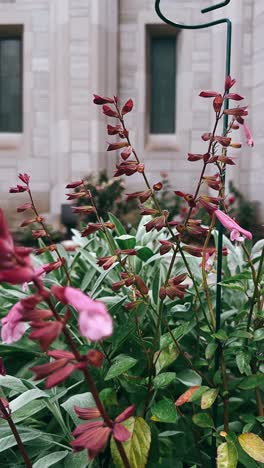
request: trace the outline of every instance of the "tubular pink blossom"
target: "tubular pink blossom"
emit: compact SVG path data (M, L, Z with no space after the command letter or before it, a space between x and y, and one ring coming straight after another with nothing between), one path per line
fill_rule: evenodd
M3 343L10 344L14 342L19 341L22 336L24 335L26 327L22 321L23 307L21 302L17 302L11 309L7 316L2 319L2 323L1 336Z
M94 301L77 288L67 287L62 288L56 286L52 288L52 292L59 300L65 304L68 304L75 308L79 313L79 328L82 335L83 336L92 341L98 341L103 339L112 335L113 329L113 324L112 319L103 303L98 301Z
M238 240L240 241L244 239L244 236L250 240L252 239L252 233L242 228L231 218L228 215L218 209L213 212L223 226L231 232L231 240ZM243 236L243 237L239 237L239 232Z
M246 139L246 144L249 146L253 147L254 145L254 143L251 132L250 131L246 124L245 123L242 125Z

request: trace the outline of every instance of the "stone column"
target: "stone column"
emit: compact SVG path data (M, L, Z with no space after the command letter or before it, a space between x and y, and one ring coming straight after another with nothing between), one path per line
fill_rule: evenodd
M52 215L59 215L61 210L61 204L65 202L65 185L69 178L69 143L70 139L69 124L69 0L50 0L50 149L50 175L51 179L50 210Z
M91 84L91 93L112 96L118 93L118 41L119 17L118 0L91 0L92 8L91 42L93 49L91 64L92 71ZM90 150L93 162L93 169L95 172L104 168L108 170L111 176L114 160L113 156L106 155L106 142L107 138L105 129L106 119L102 117L97 106L92 105L91 114L91 148Z

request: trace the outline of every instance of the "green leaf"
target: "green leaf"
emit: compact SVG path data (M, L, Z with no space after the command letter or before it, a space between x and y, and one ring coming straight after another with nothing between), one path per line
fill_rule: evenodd
M231 442L225 442L218 446L217 451L217 468L236 468L238 460L237 450L236 449L235 445Z
M254 374L256 375L251 375L245 378L240 382L239 387L240 389L245 390L253 389L258 386L263 386L264 384L264 374Z
M80 420L76 414L74 410L74 406L78 406L82 408L86 408L95 407L95 403L91 393L87 392L85 393L79 394L71 396L71 397L62 404L61 405L64 409L70 416L76 425L80 424Z
M229 432L226 437L227 442L232 442L235 446L237 450L239 463L240 462L245 468L259 468L259 464L258 466L255 461L246 454L242 449L238 441L235 433L233 432Z
M175 382L176 377L176 373L174 372L166 372L156 376L153 381L154 388L157 390L160 389L167 387L168 385L174 381Z
M109 212L108 214L110 222L111 221L114 225L115 223L115 230L119 237L126 234L126 230L122 224L117 217L113 215L113 214Z
M233 282L247 280L252 278L252 276L251 272L247 271L244 271L236 275L233 275L229 278L223 281L221 284L225 285Z
M217 343L213 342L210 342L207 346L205 352L205 356L207 360L211 360L213 357L218 346Z
M209 390L205 392L202 396L201 403L201 409L207 409L211 407L215 401L218 395L219 391L218 389L209 389Z
M99 395L101 401L107 406L113 406L118 405L117 397L116 392L113 388L106 388L102 390L101 391Z
M180 325L176 328L172 330L172 334L173 334L175 340L179 340L180 339L187 334L194 328L196 324L194 320L188 322L186 322ZM170 332L165 334L161 336L160 344L160 348L162 349L167 348L173 341L173 337L172 339Z
M135 359L129 356L123 355L121 355L116 358L116 362L110 367L105 377L106 381L114 378L117 377L136 365L138 361Z
M213 420L212 419L210 415L206 413L198 413L194 415L193 415L192 419L193 423L200 427L205 428L213 428L214 426Z
M227 289L235 290L243 292L245 292L245 288L239 283L225 284L227 283L221 282L219 283L217 284L219 284L223 287Z
M0 379L0 386L5 387L7 388L15 391L21 393L27 390L27 388L20 379L9 375L3 376L1 374Z
M160 267L156 272L154 278L152 282L152 295L153 301L155 305L158 305L160 301L159 295L159 291L161 286L162 280L163 282L162 275L162 270Z
M200 399L201 399L202 395L210 388L207 386L200 386L191 396L189 401L194 402Z
M21 395L19 396L15 399L11 401L9 405L12 412L13 413L26 405L31 402L39 398L49 398L49 395L43 391L39 389L31 389L33 390L28 390Z
M241 351L239 351L236 355L236 360L237 366L241 374L246 373L244 372L250 371L250 356L247 352Z
M85 468L90 467L93 465L93 461L89 461L87 455L87 450L81 450L83 451L79 452L70 453L66 458L63 465L63 468Z
M49 454L43 457L33 464L33 468L48 468L61 460L66 457L69 453L69 451L58 451Z
M184 432L182 431L165 431L160 433L159 433L158 437L161 438L171 437L179 434L184 434Z
M126 234L124 235L119 236L121 237L116 237L115 239L120 249L133 249L136 245L136 238L133 236Z
M215 338L221 341L224 341L228 339L228 337L225 330L219 329L221 330L219 330L215 333L213 335Z
M202 382L201 376L191 369L186 369L178 373L177 374L176 379L178 380L185 385L189 387L198 386L200 386Z
M174 401L164 398L152 406L151 411L152 415L151 419L152 421L168 423L175 423L177 419L177 412Z
M101 273L99 277L97 279L94 285L92 290L89 294L93 299L95 295L95 294L97 290L101 285L104 279L108 276L111 271L112 270L116 267L117 263L116 261L111 267Z
M179 352L174 343L171 343L168 347L164 349L160 352L156 352L154 355L154 359L156 371L157 374L164 368L168 366L174 362L177 358L179 356Z
M154 255L153 251L148 247L146 246L142 247L139 247L137 250L137 254L138 258L144 262L146 261Z
M264 340L264 328L260 328L262 329L257 329L254 333L254 341L260 341Z
M93 461L89 461L87 455L87 450L83 450L80 452L70 453L66 458L64 462L63 468L85 468L89 467L93 465Z
M264 442L258 435L251 433L245 433L238 436L238 440L243 450L252 458L256 461L262 463L264 463Z
M0 442L0 452L2 452L12 447L17 445L17 443L13 435L14 434L5 437L1 437ZM23 443L26 442L36 439L42 436L42 434L39 430L39 432L36 431L24 432L20 431L22 432L19 432L20 437Z
M143 468L146 466L150 447L151 438L151 434L150 429L148 425L143 418L139 417L135 418L131 417L122 424L130 431L132 435L129 440L123 443L123 446L130 464L131 468ZM118 451L115 441L112 436L110 445L111 449L111 452L114 464L116 468L123 468L124 466Z
M234 337L243 338L252 339L253 336L252 333L248 332L244 330L238 330L230 334L230 337Z

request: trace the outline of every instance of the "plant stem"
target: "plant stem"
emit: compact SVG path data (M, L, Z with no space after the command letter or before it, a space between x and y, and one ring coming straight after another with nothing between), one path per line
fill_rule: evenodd
M223 397L224 411L224 428L225 432L229 433L229 407L228 388L227 376L226 371L224 357L223 349L221 347L221 355L220 359L221 363L221 370L223 383L224 393Z
M248 317L247 326L247 331L249 331L251 324L253 314L254 310L255 302L258 292L258 286L261 278L263 265L264 259L264 248L263 246L261 255L258 269L256 278L254 290L253 295L251 299L251 304L249 313ZM246 345L248 341L248 339L247 338Z
M261 395L261 391L259 387L256 387L255 390L256 399L258 411L258 416L263 417L264 415L264 411L262 399Z
M87 366L81 369L84 375L86 381L93 397L97 407L106 425L112 430L114 423L110 418L103 405L100 399L98 391L91 373L90 372ZM64 325L63 330L66 342L73 353L75 358L78 362L82 362L82 357L77 348L68 329ZM43 295L53 314L55 319L60 322L62 321L61 317L57 312L49 296L48 291L41 290L40 293ZM119 451L122 460L126 468L131 468L130 464L124 449L120 442L116 441L117 447ZM36 282L37 287L39 288L39 286Z
M206 260L206 251L211 235L212 230L215 224L215 216L213 215L211 223L208 232L203 248L202 265L202 269L203 285L207 302L210 315L214 330L216 328L216 324L215 317L211 301L210 293L208 285L206 272L205 268Z
M3 415L5 420L6 420L14 436L17 443L18 448L24 460L25 464L28 468L32 468L32 465L26 451L22 441L18 432L15 424L12 419L11 414L7 409L6 409L0 397L0 411Z
M42 221L35 204L30 188L28 186L28 192L30 200L32 205L32 209L35 213L36 217L40 219L38 222L42 228L45 232L47 237L48 237L50 244L50 245L54 245L54 249L58 257L61 262L61 265L64 271L68 281L70 285L72 285L72 281L67 268L65 264L64 263L63 259L60 254L56 245L53 241L53 240L44 222Z

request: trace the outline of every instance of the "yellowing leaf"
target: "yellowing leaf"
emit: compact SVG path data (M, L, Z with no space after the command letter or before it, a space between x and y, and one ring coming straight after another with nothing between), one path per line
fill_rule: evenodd
M264 463L264 443L262 439L258 436L256 434L250 433L245 433L237 437L239 441L239 442L244 451L252 458L258 462Z
M237 450L236 449L235 445L231 442L225 442L218 446L217 453L217 468L236 468L238 460Z
M175 404L176 406L180 406L189 401L191 397L194 393L195 392L201 387L199 386L194 386L190 388L185 392L176 400Z
M176 347L174 343L173 343L168 346L168 347L164 349L160 352L159 351L154 354L154 361L156 369L156 373L158 374L162 369L168 366L174 362L177 358L179 354L179 352Z
M201 408L204 409L210 408L213 404L217 397L218 393L218 389L209 389L209 390L205 392L202 396L201 403Z
M144 468L147 463L148 454L150 446L151 438L150 428L143 418L139 417L136 418L132 417L126 421L122 424L132 433L132 435L129 440L124 443L123 444L126 454L130 464L131 468ZM111 445L111 452L114 464L116 468L124 468L124 465L119 454L115 441L112 436L110 447Z

